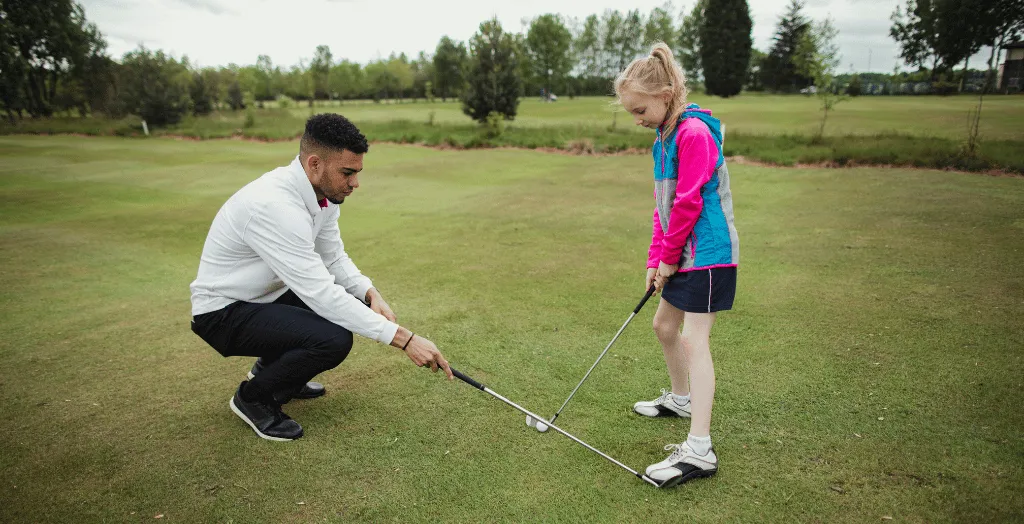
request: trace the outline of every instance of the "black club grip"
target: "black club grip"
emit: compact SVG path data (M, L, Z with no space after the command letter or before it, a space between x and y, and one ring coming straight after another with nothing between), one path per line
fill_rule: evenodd
M655 291L655 286L652 284L642 299L639 303L634 310L634 314L638 314L643 307L646 303L651 297Z
M485 390L485 386L468 376L452 367L450 368L454 376L466 383L482 391Z

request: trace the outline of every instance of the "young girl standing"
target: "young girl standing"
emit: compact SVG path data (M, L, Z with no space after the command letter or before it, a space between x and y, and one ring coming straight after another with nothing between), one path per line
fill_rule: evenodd
M718 461L710 439L710 422L716 380L709 345L710 332L718 311L730 310L735 296L738 259L738 237L734 225L732 199L722 147L723 135L720 121L711 117L711 112L686 103L685 76L665 43L655 44L649 56L634 60L615 80L614 88L620 102L638 124L658 132L653 146L655 198L652 239L649 251L645 288L653 284L662 292L653 325L664 352L672 389L654 400L635 403L634 412L647 417L667 416L692 418L686 441L664 447L672 453L664 460L648 467L645 473L666 487L717 473Z

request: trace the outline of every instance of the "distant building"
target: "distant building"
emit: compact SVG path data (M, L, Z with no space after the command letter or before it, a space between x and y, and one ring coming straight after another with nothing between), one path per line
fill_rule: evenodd
M1004 92L1020 92L1024 86L1024 41L1019 41L1002 46L1007 51L1004 63L1000 65L997 81L998 89Z

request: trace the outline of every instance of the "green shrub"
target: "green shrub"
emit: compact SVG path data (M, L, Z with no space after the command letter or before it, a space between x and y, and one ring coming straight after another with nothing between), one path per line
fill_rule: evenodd
M251 128L255 126L255 106L253 92L246 91L244 95L245 118L244 125L245 128Z
M488 138L496 138L501 136L504 132L504 115L496 111L493 111L488 114L484 125L485 129L485 136Z
M291 98L283 94L279 94L276 99L277 107L280 109L287 109L291 108L295 106L295 101Z

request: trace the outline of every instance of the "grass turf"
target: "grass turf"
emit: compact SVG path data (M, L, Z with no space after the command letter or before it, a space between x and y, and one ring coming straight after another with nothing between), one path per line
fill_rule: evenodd
M968 111L977 108L977 96L878 97L864 96L851 98L841 103L830 113L826 129L826 136L871 136L879 134L895 134L920 137L935 137L960 141L966 137ZM727 99L697 93L689 95L690 101L713 110L714 114L727 123L729 131L753 135L812 135L818 131L821 115L819 99L812 96L747 93ZM563 127L580 126L609 127L615 120L617 126L648 136L651 131L635 127L628 115L609 97L560 98L556 103L545 103L534 97L523 97L514 125L526 127ZM317 106L340 112L358 122L385 122L395 120L426 122L432 110L437 124L464 124L471 121L461 112L461 105L452 101L428 103L421 101L415 102L373 104L362 101L338 103L320 102ZM1023 140L1024 96L990 96L984 100L980 135L991 140ZM297 118L307 118L310 109L304 103L289 110Z
M723 468L717 477L665 492L654 490L561 436L529 430L518 413L477 391L417 369L395 349L360 340L346 363L320 377L330 390L326 398L289 404L286 411L307 429L306 437L289 445L261 441L227 409L227 401L251 363L248 359L222 359L189 331L188 289L209 223L224 199L247 181L289 160L297 145L66 137L0 137L0 235L4 422L0 426L5 487L0 522L164 520L193 521L642 521L877 520L884 516L913 521L1015 520L1024 512L1018 489L1024 481L1024 393L1021 336L1024 331L1024 269L1020 267L1024 193L1021 179L893 169L819 170L731 166L742 257L736 309L721 315L711 340L719 382L712 430ZM436 341L454 365L532 411L553 413L642 295L642 278L651 212L649 159L639 156L588 158L509 150L440 151L404 146L374 145L358 192L342 209L341 228L351 255L388 298L403 324ZM651 397L668 384L660 350L649 325L654 307L647 306L559 419L559 426L638 469L665 457L661 445L685 438L685 421L639 419L628 412L633 401Z
M727 126L727 153L777 165L818 164L894 165L977 171L994 170L1024 174L1024 128L1019 124L1024 114L1024 98L1013 96L990 96L985 103L980 131L980 145L974 155L964 153L967 111L976 107L975 97L856 97L845 102L831 114L824 138L814 139L821 113L814 97L748 94L730 99L711 98L696 94L692 100L712 108ZM650 148L652 133L639 129L606 97L590 97L545 104L534 98L523 98L518 115L500 136L492 137L462 114L458 102L416 102L375 104L364 101L319 103L312 111L339 111L356 121L371 140L468 148L512 147L562 149L578 153L605 152ZM176 135L202 139L237 136L268 140L294 139L312 109L304 107L257 110L254 126L244 126L244 112L221 112L203 117L189 117L176 126L152 131L159 135ZM63 118L24 121L16 126L0 121L0 134L35 134L70 133L100 135L141 135L141 126L137 116L122 120Z

